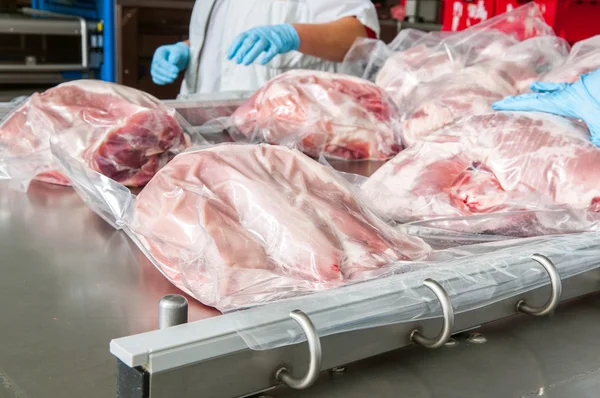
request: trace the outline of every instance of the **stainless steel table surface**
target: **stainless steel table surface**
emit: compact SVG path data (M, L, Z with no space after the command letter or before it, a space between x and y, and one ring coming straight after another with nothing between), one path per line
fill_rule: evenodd
M155 329L157 324L157 302L163 295L178 292L141 254L122 232L114 231L87 208L70 188L34 183L27 194L0 189L0 398L49 397L111 397L115 395L116 361L109 351L110 339ZM594 296L561 306L555 316L545 319L518 317L484 327L481 332L489 339L487 343L479 345L460 340L458 345L435 350L411 347L349 365L345 374L321 377L313 388L301 393L279 388L263 395L274 397L345 397L417 398L426 397L513 397L536 396L542 391L548 397L596 397L600 395L600 343L600 296ZM190 299L190 321L217 315L216 311L203 306Z
M0 398L49 397L113 397L116 390L116 360L109 352L110 339L157 329L157 302L164 294L179 293L141 254L122 232L115 231L86 207L72 189L34 182L27 194L0 189ZM190 299L190 321L219 314L216 310L205 307Z

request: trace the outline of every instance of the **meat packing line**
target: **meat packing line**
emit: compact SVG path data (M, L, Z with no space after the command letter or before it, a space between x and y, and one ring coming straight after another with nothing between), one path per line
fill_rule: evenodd
M63 387L68 396L104 396L102 384L116 377L118 397L291 395L316 393L332 396L322 371L344 376L346 366L364 367L370 357L399 349L409 356L414 345L439 350L439 361L452 346L478 344L471 329L518 313L540 318L572 306L559 303L597 292L599 276L600 149L596 146L594 125L581 116L495 109L504 97L522 95L527 102L541 85L557 95L590 88L600 67L600 37L593 37L571 47L529 15L522 20L493 18L487 27L446 35L405 30L389 46L370 38L356 41L340 73L293 70L275 77L254 93L189 96L163 102L139 90L101 81L82 80L65 83L9 105L0 125L1 237L7 277L6 298L30 291L38 306L25 301L6 310L8 343L0 346L0 358L15 358L43 344L25 311L31 305L44 328L57 333L53 345L29 357L56 356L57 372L82 375L82 384L62 385L63 377L22 385L24 369L0 361L0 376L18 397ZM90 360L66 355L70 348L105 353ZM510 394L529 395L532 385L515 383ZM515 24L540 27L524 36ZM482 330L493 335L501 326L495 322ZM365 393L358 386L344 396ZM38 372L53 372L44 362ZM590 358L586 370L598 368Z

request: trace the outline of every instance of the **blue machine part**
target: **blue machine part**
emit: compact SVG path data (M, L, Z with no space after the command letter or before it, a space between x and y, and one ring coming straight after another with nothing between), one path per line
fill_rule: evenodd
M83 73L79 71L69 71L65 72L62 72L61 75L63 78L71 80L84 78L83 77Z
M52 12L77 16L89 20L102 21L101 27L103 36L103 62L100 72L100 78L105 81L115 82L116 78L115 65L115 36L114 13L114 0L32 0L32 8Z
M90 20L98 20L103 19L102 11L103 1L101 0L32 0L32 8L53 12L78 16Z

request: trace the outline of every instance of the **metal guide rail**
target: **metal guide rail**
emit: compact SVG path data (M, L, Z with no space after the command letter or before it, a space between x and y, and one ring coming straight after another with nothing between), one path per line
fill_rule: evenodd
M111 351L118 359L118 397L125 397L236 397L256 394L282 383L293 389L307 389L318 379L320 372L403 347L412 343L431 349L442 347L453 334L478 327L483 324L520 313L536 316L545 316L551 313L560 302L600 290L600 259L594 260L589 270L569 277L562 277L557 266L544 255L536 254L531 257L531 265L542 269L549 275L538 283L547 285L535 287L524 293L502 298L488 305L456 313L451 297L434 279L426 279L421 289L423 300L433 293L439 304L441 316L433 317L328 335L320 337L309 315L327 311L328 303L322 302L321 308L297 309L287 315L301 326L306 342L263 350L251 350L243 337L252 336L241 331L235 313L111 341ZM285 329L289 319L281 318L261 325L261 320L256 319L256 328L264 327ZM185 319L182 315L170 314L169 319Z

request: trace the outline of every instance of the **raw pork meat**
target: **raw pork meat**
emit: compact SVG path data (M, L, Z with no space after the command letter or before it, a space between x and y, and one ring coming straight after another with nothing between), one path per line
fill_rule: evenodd
M62 84L41 94L35 94L0 125L0 178L20 180L27 183L33 178L52 183L68 185L69 181L56 167L50 149L50 141L62 146L72 156L84 162L91 168L123 184L131 186L142 186L179 151L190 145L190 140L178 122L175 111L162 106L157 99L141 91L110 83L92 80L81 80Z
M464 66L458 56L452 57L452 48L447 47L442 44L440 48L429 48L424 45L419 45L402 52L398 52L389 57L377 75L375 82L379 86L383 87L394 100L398 106L402 106L407 96L421 83L425 83L434 80L439 77L459 70Z
M342 70L346 73L374 81L388 92L399 107L403 108L406 102L410 103L411 99L407 97L415 87L464 68L485 61L503 59L509 49L523 40L534 37L553 37L554 33L551 27L546 24L543 17L535 5L531 4L485 21L460 32L433 32L427 33L411 29L402 30L390 44L386 45L382 42L369 39L357 40L344 59Z
M405 119L403 123L402 141L405 146L409 146L422 138L462 117L490 112L492 103L509 95L515 95L519 92L497 73L490 69L474 66L455 73L447 78L442 77L427 84L423 84L411 95L410 102L414 107L407 107Z
M180 154L154 177L136 199L133 220L130 227L154 262L173 283L208 305L224 308L254 304L299 293L314 291L380 275L386 271L385 266L397 261L414 259L424 255L430 248L420 239L397 233L360 204L356 197L331 169L292 149L277 146L225 144L207 149Z
M421 36L414 32L400 33L396 39L390 44L389 48L402 50L387 56L375 54L375 58L388 58L378 72L375 80L376 84L384 88L394 100L398 106L402 107L413 89L423 83L429 82L449 73L455 73L467 66L484 61L503 57L510 46L519 42L515 39L503 33L491 30L476 32L463 32L445 37L436 32ZM372 51L386 52L381 47Z
M402 140L405 147L462 117L490 112L492 103L507 96L517 94L544 72L550 69L556 64L562 62L568 51L568 46L565 40L555 37L540 37L527 40L509 48L502 59L482 62L449 75L442 76L428 83L420 85L410 96L403 118Z
M578 209L600 210L600 150L590 142L587 130L577 122L551 115L536 113L492 113L468 118L419 141L398 155L373 174L362 186L363 193L381 211L399 221L408 221L444 217L466 216L508 211L553 209L562 206Z
M574 45L567 59L563 64L544 76L542 80L548 82L559 82L572 83L578 80L581 75L597 70L600 66L600 35L579 42Z
M288 72L271 80L234 113L230 119L235 140L254 141L296 146L311 156L324 155L331 158L354 159L389 159L401 149L397 132L399 127L398 113L393 103L381 88L365 80L345 75L326 72L296 70Z

